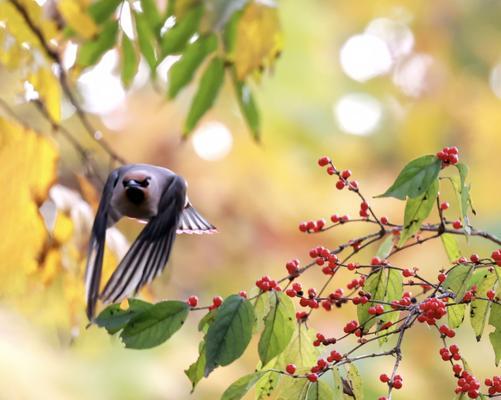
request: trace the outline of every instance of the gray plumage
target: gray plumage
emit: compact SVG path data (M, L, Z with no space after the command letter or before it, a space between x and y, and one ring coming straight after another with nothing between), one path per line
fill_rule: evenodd
M105 303L118 302L136 292L151 281L162 272L169 258L176 233L202 234L216 232L215 227L206 221L191 205L186 194L186 181L168 169L146 164L133 164L121 167L111 172L105 184L91 233L85 278L87 306L86 312L89 320L93 319L98 298ZM123 217L128 217L147 221L146 225L134 242L111 276L100 295L99 293L106 234L106 230Z

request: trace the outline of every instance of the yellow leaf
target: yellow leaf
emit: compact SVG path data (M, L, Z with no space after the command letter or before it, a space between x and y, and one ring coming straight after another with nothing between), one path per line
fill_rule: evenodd
M54 278L57 276L61 269L61 255L59 249L51 248L47 253L41 266L40 275L40 280L44 285L48 285L53 282Z
M63 244L67 242L72 238L73 232L73 222L68 216L63 213L59 212L57 216L52 234L54 240L59 244Z
M278 13L276 8L262 3L252 2L245 9L238 23L236 34L237 35L234 49L233 58L238 79L242 80L251 73L257 70L271 65L278 54L282 46L282 36L279 23Z
M38 71L30 75L28 79L39 94L41 99L45 106L50 116L56 123L60 122L61 116L61 91L59 81L48 68L40 68Z
M86 12L86 2L71 0L61 0L57 2L58 9L66 22L82 37L86 39L89 39L96 35L98 28L93 20Z
M31 130L25 128L17 123L0 118L0 178L0 185L3 195L0 204L0 217L4 231L8 232L0 241L0 296L9 293L22 293L27 275L37 270L39 259L47 237L47 233L42 219L39 213L38 206L46 199L48 191L56 176L57 151L53 143Z

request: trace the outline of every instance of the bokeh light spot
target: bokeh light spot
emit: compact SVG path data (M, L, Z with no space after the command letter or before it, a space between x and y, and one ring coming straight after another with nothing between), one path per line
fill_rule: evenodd
M340 61L343 71L351 78L360 82L364 82L377 76L382 75L390 71L393 63L389 48L385 42L379 37L365 33L352 36L345 42L340 51Z
M210 161L215 161L223 158L230 152L233 143L233 139L230 132L226 126L219 122L207 122L202 125L194 132L192 142L195 153L202 159Z
M382 117L383 109L380 101L372 96L365 93L351 93L342 97L334 106L334 114L340 129L347 133L358 135L367 135L373 133L380 124Z

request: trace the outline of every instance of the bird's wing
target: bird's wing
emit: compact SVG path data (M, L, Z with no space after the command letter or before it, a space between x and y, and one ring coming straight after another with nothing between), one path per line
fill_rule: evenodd
M136 293L141 287L150 282L162 271L170 255L181 213L184 206L186 187L184 180L178 176L174 175L168 178L161 196L158 207L159 213L150 219L148 223L137 238L112 275L100 295L101 300L106 303L118 302L130 295Z
M209 223L205 218L201 216L195 208L188 202L183 211L180 218L179 225L177 231L178 234L186 233L187 234L212 234L217 232L216 227Z
M104 187L100 202L92 228L89 246L85 276L86 294L87 307L86 312L89 320L92 320L95 312L95 308L98 297L102 268L103 258L105 246L106 230L110 223L110 219L113 219L112 212L110 208L110 204L114 189L117 183L119 175L119 170L114 170L109 176Z

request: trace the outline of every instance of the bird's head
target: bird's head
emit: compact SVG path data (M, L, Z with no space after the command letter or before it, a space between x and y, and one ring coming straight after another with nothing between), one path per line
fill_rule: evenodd
M148 189L150 185L151 178L148 174L138 171L134 171L124 176L122 182L125 192L126 196L130 202L137 205L141 204L145 199L148 195Z

